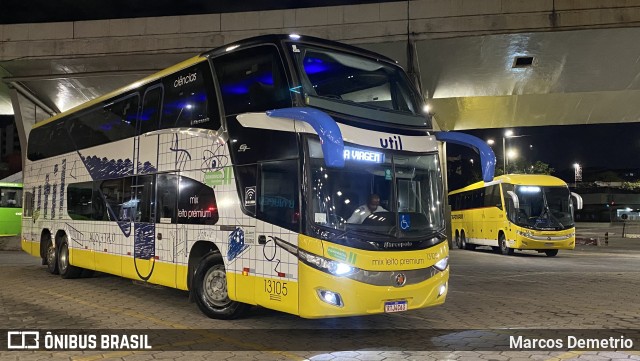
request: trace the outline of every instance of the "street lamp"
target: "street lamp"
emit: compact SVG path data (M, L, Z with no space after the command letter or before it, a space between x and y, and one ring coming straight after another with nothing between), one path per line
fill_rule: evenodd
M503 157L503 166L504 174L507 174L507 167L506 169L507 164L506 145L506 138L512 137L514 133L513 132L512 130L506 130L502 139L503 153L502 151Z
M578 181L582 181L582 169L579 163L574 163L573 168L574 166L574 187L577 187L577 183Z

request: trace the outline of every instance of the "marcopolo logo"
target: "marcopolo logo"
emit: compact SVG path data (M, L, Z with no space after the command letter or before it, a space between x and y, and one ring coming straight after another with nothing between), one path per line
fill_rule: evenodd
M184 76L180 75L174 82L174 86L175 88L180 87L189 83L193 82L197 80L197 74L195 73L189 73L188 75Z

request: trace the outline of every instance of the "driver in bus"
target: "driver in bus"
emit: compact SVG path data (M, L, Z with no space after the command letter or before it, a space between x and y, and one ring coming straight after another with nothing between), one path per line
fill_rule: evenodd
M380 199L379 195L375 194L371 194L368 199L366 204L362 205L355 210L352 215L348 218L347 223L352 224L362 224L367 217L373 213L380 212L387 212L387 210L379 205L380 203Z

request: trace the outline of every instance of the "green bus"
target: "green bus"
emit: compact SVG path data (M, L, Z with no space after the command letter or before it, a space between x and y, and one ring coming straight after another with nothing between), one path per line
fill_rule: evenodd
M0 182L0 236L6 236L19 235L21 232L22 204L22 199L23 183L10 183Z

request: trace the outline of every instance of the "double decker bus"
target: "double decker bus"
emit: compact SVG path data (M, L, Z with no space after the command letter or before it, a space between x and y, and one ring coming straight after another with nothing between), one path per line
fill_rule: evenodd
M446 298L448 277L448 248L445 240L443 212L444 196L438 146L430 117L423 112L423 100L400 66L381 55L339 43L296 35L270 35L243 40L202 54L37 124L30 132L25 173L25 205L22 248L42 260L50 272L66 278L79 277L81 270L93 270L188 291L201 310L211 318L237 318L252 304L309 318L357 315L403 311L442 304ZM375 197L378 207L366 214L364 204ZM439 140L456 139L455 134L442 133ZM349 221L356 212L361 222Z
M22 198L22 193L23 185L20 183L4 182L0 182L0 236L15 236L21 234Z
M449 202L452 208L451 221L456 247L473 250L477 246L489 246L505 255L512 255L515 250L534 250L551 257L556 256L561 249L570 250L575 249L575 234L574 211L582 208L582 198L577 194L570 191L566 183L560 179L549 175L511 174L497 177L491 182L478 182L461 189L449 192Z

